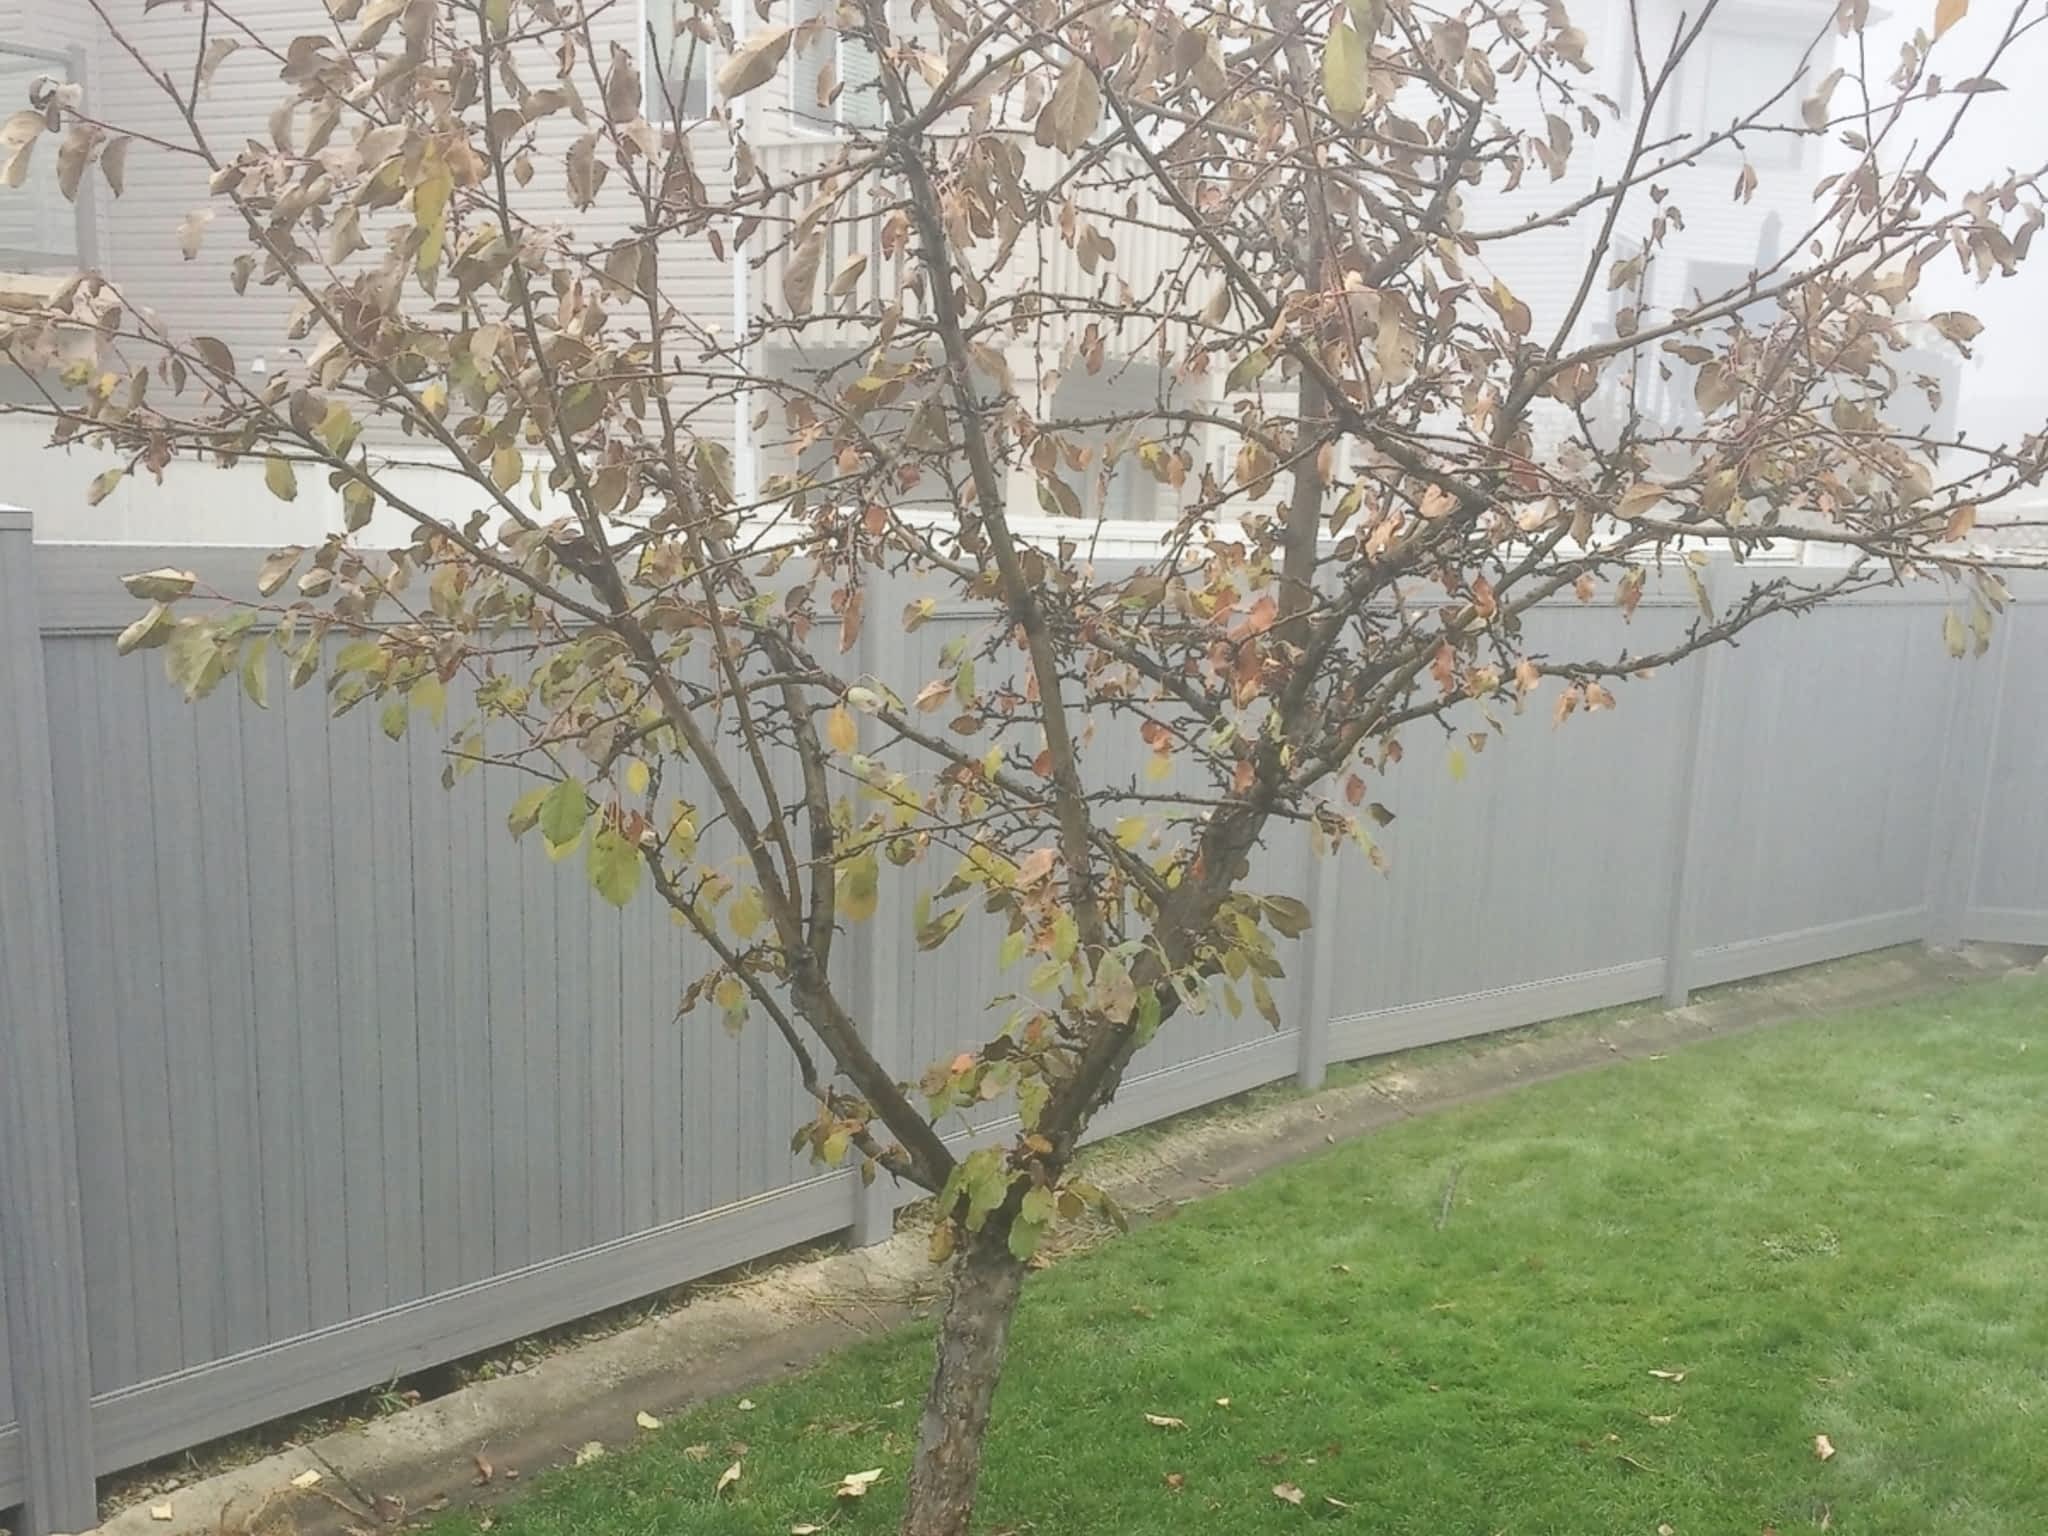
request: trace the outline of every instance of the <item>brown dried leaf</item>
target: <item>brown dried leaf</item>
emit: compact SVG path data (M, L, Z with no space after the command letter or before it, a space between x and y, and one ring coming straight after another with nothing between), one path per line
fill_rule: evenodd
M1836 1450L1829 1436L1825 1434L1816 1434L1813 1441L1813 1449L1816 1459L1824 1462L1833 1458L1836 1454Z
M755 33L739 46L719 68L715 82L719 96L728 102L772 80L791 43L792 28L784 25L767 28Z
M1296 1485L1290 1482L1284 1482L1274 1486L1271 1491L1277 1499L1298 1507L1303 1504L1305 1496L1302 1490Z
M835 1497L842 1500L862 1499L869 1490L884 1474L882 1467L845 1475L835 1490Z
M1143 1416L1146 1422L1153 1427L1171 1430L1186 1429L1186 1422L1179 1418L1145 1412Z

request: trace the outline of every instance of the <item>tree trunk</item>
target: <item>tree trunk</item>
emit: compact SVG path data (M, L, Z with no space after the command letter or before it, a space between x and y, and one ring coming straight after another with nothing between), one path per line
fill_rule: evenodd
M991 1404L1006 1356L1011 1322L1019 1299L1025 1269L1009 1252L1006 1235L992 1219L987 1228L969 1239L958 1254L938 1338L936 1366L923 1411L902 1526L902 1536L966 1536L973 1510Z

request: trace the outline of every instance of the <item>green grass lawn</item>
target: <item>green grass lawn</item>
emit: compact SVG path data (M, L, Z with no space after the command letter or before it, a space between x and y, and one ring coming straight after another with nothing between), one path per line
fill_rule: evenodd
M1497 1101L1404 1124L1215 1198L1037 1277L1028 1288L993 1432L981 1509L983 1529L1081 1536L1293 1532L1314 1521L1377 1534L1741 1536L1831 1529L1845 1536L2041 1536L2048 1517L2048 983L1990 982L1936 999L1794 1025L1522 1090ZM809 1374L675 1420L638 1447L554 1476L494 1515L496 1536L780 1536L808 1522L842 1533L893 1532L928 1353L928 1328L872 1341ZM885 1475L863 1502L834 1507L841 1476L875 1466ZM744 1472L722 1499L713 1484L737 1455ZM1184 1430L1149 1426L1145 1413L1185 1420ZM438 1536L475 1529L448 1516Z

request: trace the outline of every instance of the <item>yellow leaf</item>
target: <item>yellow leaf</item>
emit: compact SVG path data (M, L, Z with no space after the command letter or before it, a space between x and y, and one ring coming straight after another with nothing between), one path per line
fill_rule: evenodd
M1304 1500L1303 1491L1295 1484L1286 1482L1273 1486L1272 1493L1277 1499L1295 1506L1300 1506Z
M742 1472L742 1461L735 1460L718 1478L714 1491L715 1496L722 1495L739 1482Z
M640 1410L636 1415L636 1424L643 1430L651 1432L660 1430L663 1426L663 1420L644 1410Z
M593 1440L581 1446L575 1454L574 1461L575 1466L583 1466L605 1457L606 1449L602 1442Z
M264 477L266 486L275 497L288 502L295 499L297 492L297 483L294 469L290 462L281 456L272 455L267 458Z
M1934 35L1937 40L1968 13L1968 0L1938 0L1935 15Z
M858 738L856 724L850 711L842 704L832 709L827 722L827 739L834 750L843 753L851 753L856 749Z
M728 917L734 932L742 939L750 938L758 929L764 914L758 891L752 887L747 887L736 899L729 910Z
M1466 775L1467 763L1465 755L1461 750L1454 748L1449 753L1448 764L1450 776L1454 782L1462 782Z
M1154 1414L1147 1412L1142 1415L1146 1422L1153 1427L1172 1430L1186 1429L1186 1422L1180 1418Z
M1827 1434L1817 1434L1814 1438L1813 1445L1815 1457L1819 1460L1826 1461L1832 1458L1836 1454L1836 1450Z
M1345 123L1355 122L1362 114L1369 98L1367 47L1348 22L1340 21L1331 30L1325 49L1323 64L1323 85L1332 114Z
M649 787L651 775L648 765L639 759L630 759L626 768L625 781L628 792L634 795L644 795Z
M299 1473L291 1479L291 1486L300 1490L309 1489L318 1485L322 1480L322 1473L317 1469L309 1469Z

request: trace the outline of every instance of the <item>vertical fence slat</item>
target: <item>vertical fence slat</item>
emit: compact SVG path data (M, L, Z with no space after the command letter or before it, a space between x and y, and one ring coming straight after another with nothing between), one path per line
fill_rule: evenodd
M97 1524L90 1418L91 1386L74 1116L59 923L54 806L48 715L27 513L0 508L0 720L0 802L10 806L16 830L0 874L0 1291L4 1291L13 1393L22 1435L26 1489L25 1536Z
M1337 925L1344 848L1330 848L1318 857L1304 836L1302 854L1313 862L1312 923L1301 950L1309 970L1308 983L1303 989L1305 1013L1298 1021L1296 1082L1304 1091L1320 1089L1328 1071L1331 1025L1335 1014L1334 987L1342 936Z
M1670 915L1667 932L1665 1006L1684 1007L1689 1000L1698 948L1699 874L1709 835L1703 782L1716 749L1715 719L1722 680L1724 647L1713 646L1689 658L1690 689L1677 765L1679 780L1674 810L1674 850ZM1699 578L1711 604L1716 575L1710 567Z

